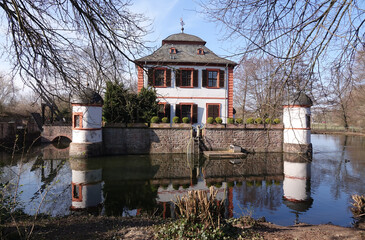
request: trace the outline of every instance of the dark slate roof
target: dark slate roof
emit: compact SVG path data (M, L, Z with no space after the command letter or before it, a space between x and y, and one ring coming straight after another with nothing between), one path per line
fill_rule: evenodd
M71 103L80 104L103 104L103 100L101 96L96 92L93 90L89 88L87 88L82 91L81 91L76 94L74 94L71 100Z
M173 34L169 36L165 39L162 42L162 44L170 42L182 41L191 42L201 42L201 44L205 45L206 42L200 38L194 35L187 34L185 33L179 33L177 34Z
M237 65L235 62L222 58L218 56L204 45L207 43L200 38L193 35L182 33L171 35L162 41L163 45L152 54L141 58L136 60L136 62L145 63L152 63L156 64L161 63L189 63L212 64L219 64L223 65L228 64L233 66ZM176 54L170 54L170 48L172 47L176 48L177 52ZM204 50L204 55L198 55L196 51L200 48Z
M289 98L288 102L289 103L285 105L291 105L308 106L312 106L313 104L313 103L310 97L309 97L303 92L297 92Z

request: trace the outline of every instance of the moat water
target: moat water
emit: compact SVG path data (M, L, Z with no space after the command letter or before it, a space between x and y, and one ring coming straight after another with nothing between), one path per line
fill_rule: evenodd
M99 205L94 209L98 214L132 216L146 213L166 217L174 216L174 206L172 202L178 196L182 196L190 190L197 189L207 190L211 186L218 190L217 199L224 201L225 213L226 217L238 217L249 214L256 218L264 216L267 221L282 225L290 225L300 222L312 224L330 223L342 226L351 226L354 221L351 211L351 194L365 194L365 137L355 136L312 135L313 153L312 161L297 155L287 154L252 154L233 165L226 159L212 160L184 155L139 155L104 157L83 161L67 159L68 148L58 149L51 145L32 149L29 154L11 156L3 151L0 155L1 160L0 177L1 183L7 183L7 187L0 189L7 196L13 196L16 190L19 206L26 214L33 215L37 212L54 216L60 216L73 214L72 206ZM86 183L79 185L75 184L80 179L93 179ZM78 192L81 185L88 188L86 192Z

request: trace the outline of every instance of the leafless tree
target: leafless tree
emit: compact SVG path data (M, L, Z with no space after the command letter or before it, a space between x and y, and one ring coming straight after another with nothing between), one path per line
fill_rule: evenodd
M301 84L300 88L303 90L307 88L316 69L320 69L321 64L335 62L342 66L353 62L356 51L364 40L365 2L357 0L348 0L338 1L330 0L280 1L234 0L210 0L201 2L202 10L210 20L219 23L225 31L225 39L238 39L241 47L234 54L241 57L254 56L258 54L277 59L280 63L277 67L277 74L284 69L288 74L281 75L283 83L290 81L291 74L298 62L304 59L308 66L308 82Z
M64 92L79 91L85 87L80 80L80 72L85 69L83 78L88 78L85 68L85 53L91 61L91 66L98 71L96 79L111 76L104 73L111 68L120 70L127 61L133 62L136 56L145 48L142 39L146 32L145 18L141 15L132 13L129 9L130 5L130 0L96 0L92 1L84 0L78 1L72 0L60 1L8 0L0 1L0 8L3 12L2 23L8 27L8 48L9 56L13 59L14 69L20 75L24 82L40 95L46 103L53 104L54 100L60 96L65 95ZM106 65L102 58L107 55L110 61Z
M7 106L14 102L15 96L15 95L18 91L18 89L14 86L13 79L10 77L2 73L0 73L0 113L4 112Z
M265 58L253 57L251 58L244 58L236 69L235 74L235 104L238 105L243 118L247 111L256 116L257 117L271 117L271 118L279 116L282 110L282 106L285 102L286 97L289 93L304 90L308 93L312 93L312 86L318 84L318 78L307 76L315 74L309 72L308 65L303 62L305 61L298 61L294 68L281 66L280 72L277 67L282 63L275 58L269 57ZM287 78L288 81L282 82L282 78Z

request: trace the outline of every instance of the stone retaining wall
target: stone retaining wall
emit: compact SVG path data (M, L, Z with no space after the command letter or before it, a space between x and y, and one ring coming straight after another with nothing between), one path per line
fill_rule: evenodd
M167 153L186 153L191 137L191 128L160 128L134 127L130 128L116 127L103 127L103 142L105 155L132 154ZM279 127L274 129L263 128L204 128L201 145L202 150L228 150L230 144L237 145L250 152L283 152L283 129Z
M245 150L249 152L283 152L283 129L278 127L276 128L212 128L208 128L204 129L203 134L203 142L205 146L206 150L225 150L229 149L230 144L236 145L241 147Z
M191 128L127 128L105 127L104 126L103 131L104 152L106 155L129 154L138 154L161 153L186 153L191 133Z

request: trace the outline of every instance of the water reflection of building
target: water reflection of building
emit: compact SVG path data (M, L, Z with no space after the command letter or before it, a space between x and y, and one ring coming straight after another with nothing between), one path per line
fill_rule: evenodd
M102 167L100 159L90 158L92 159L70 159L70 161L72 172L72 180L71 184L72 190L72 204L71 209L74 210L87 209L96 207L102 203Z
M291 209L295 213L296 217L296 222L299 222L299 214L305 212L312 207L313 200L311 197L311 189L310 185L311 177L311 159L303 154L297 154L285 153L284 156L284 180L283 185L284 197L284 204Z

